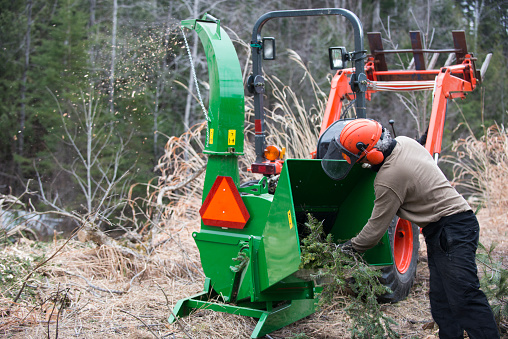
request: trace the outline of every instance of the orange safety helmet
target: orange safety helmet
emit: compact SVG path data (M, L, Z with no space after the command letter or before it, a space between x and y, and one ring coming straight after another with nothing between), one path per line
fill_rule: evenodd
M382 163L384 157L382 152L374 148L378 141L383 138L383 128L380 123L373 120L360 118L350 121L341 121L338 131L329 143L327 151L322 161L322 168L329 177L335 180L341 180L347 176L354 164L365 158L370 164L375 165ZM348 162L339 161L343 159Z
M383 127L376 121L368 119L355 119L347 124L341 132L339 142L341 146L358 157L355 162L361 161L364 155L369 163L373 165L380 164L384 159L382 152L374 148L374 147L383 135ZM350 165L352 158L345 153L343 155Z

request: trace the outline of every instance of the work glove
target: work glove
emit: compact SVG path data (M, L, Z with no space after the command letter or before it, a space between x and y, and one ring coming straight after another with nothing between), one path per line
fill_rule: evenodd
M357 253L358 253L354 248L352 244L351 240L350 240L338 245L338 249L339 247L340 251L348 255L352 256Z

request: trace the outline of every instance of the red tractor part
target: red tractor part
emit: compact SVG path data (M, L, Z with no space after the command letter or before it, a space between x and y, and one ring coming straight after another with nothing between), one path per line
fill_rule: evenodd
M397 269L401 274L406 273L410 266L412 257L413 249L413 229L411 223L408 221L403 219L399 219L396 225L393 248L394 254L394 261Z

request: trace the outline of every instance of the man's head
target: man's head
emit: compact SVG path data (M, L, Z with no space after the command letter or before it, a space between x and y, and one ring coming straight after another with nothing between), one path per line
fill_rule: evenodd
M354 164L358 162L367 163L371 165L378 165L382 163L384 159L383 151L390 146L392 139L388 131L381 126L381 124L376 121L368 119L356 119L346 123L342 129L335 136L330 143L328 151L323 159L322 166L326 173L333 179L340 180L344 178L349 172ZM349 165L342 165L335 161L345 159Z
M382 153L376 146L380 140L384 140L384 130L380 123L376 121L368 119L355 119L348 123L339 134L335 137L339 147L343 149L343 156L350 164L354 162L366 162L373 165L380 164L384 158Z

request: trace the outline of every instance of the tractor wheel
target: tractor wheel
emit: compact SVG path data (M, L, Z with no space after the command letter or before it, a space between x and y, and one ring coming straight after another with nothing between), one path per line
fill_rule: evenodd
M408 295L413 284L416 275L419 250L419 227L407 221L396 216L392 221L389 227L388 232L394 263L393 265L382 268L382 275L380 278L381 283L388 287L393 292L383 295L378 299L382 302L394 303L405 299Z

